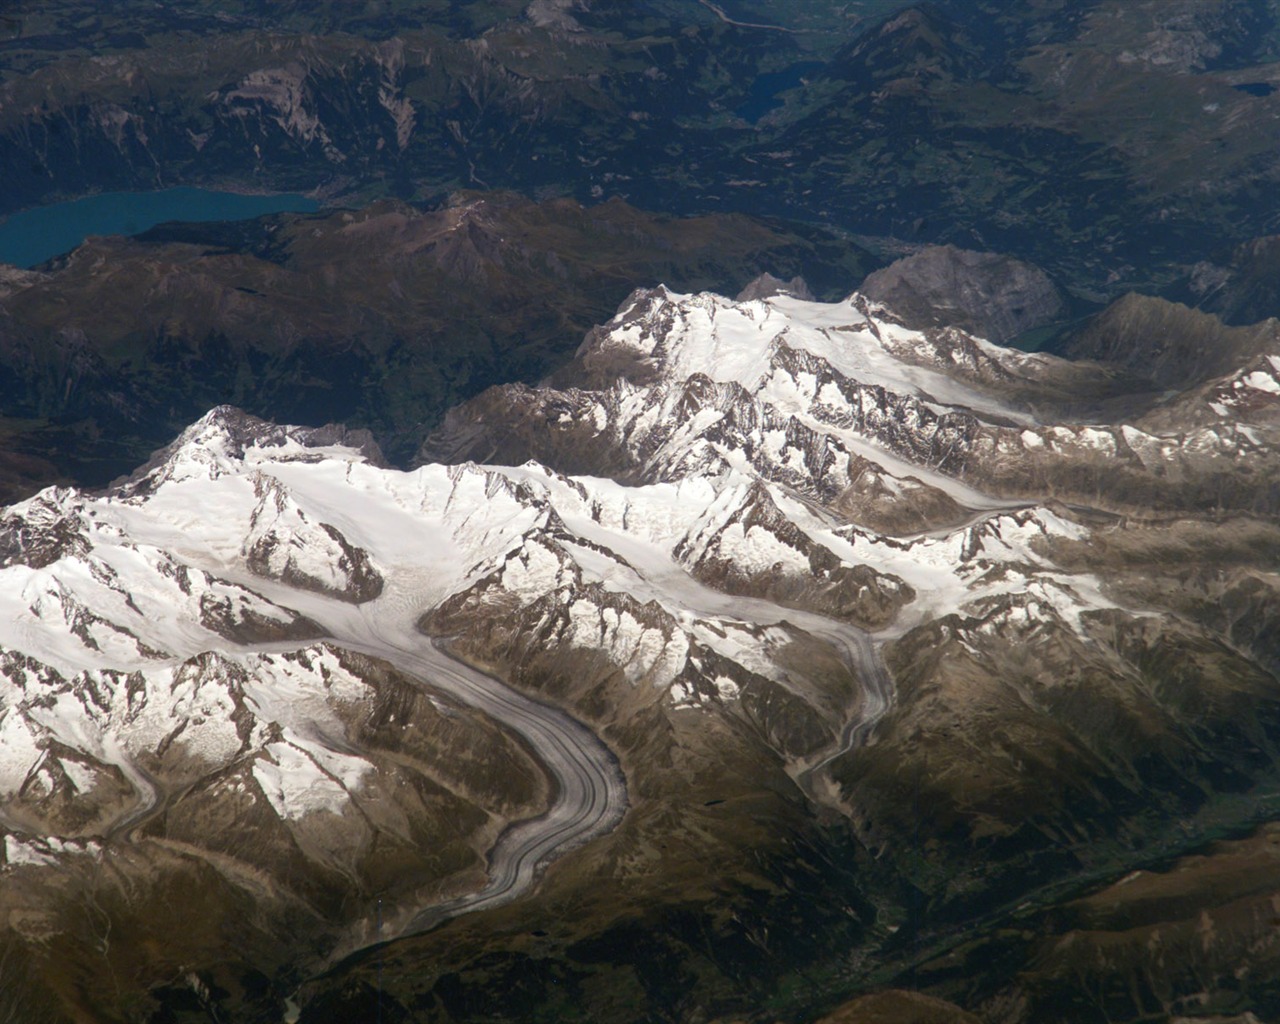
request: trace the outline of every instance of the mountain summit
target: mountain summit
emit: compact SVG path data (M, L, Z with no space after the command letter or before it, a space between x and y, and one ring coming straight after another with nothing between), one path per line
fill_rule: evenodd
M548 386L502 385L453 410L408 472L386 467L365 433L282 426L218 407L131 477L100 494L50 488L0 518L0 767L8 950L26 969L5 997L69 1021L86 997L110 1020L143 1005L154 1016L194 1003L221 1017L282 1013L287 997L309 1022L348 1019L375 1006L440 1006L462 1021L556 1005L556 978L575 978L580 1020L606 1012L593 986L641 985L633 1011L607 1010L610 1019L639 1021L686 1006L744 1014L793 971L865 957L904 973L920 950L943 950L979 904L991 929L1015 913L1189 847L1223 822L1243 827L1256 811L1236 797L1280 768L1275 501L1280 350L1170 394L1150 394L1110 367L1005 350L953 327L918 329L862 294L823 304L784 292L740 300L657 288L635 291ZM1025 1005L1029 1021L1057 992L962 960L980 997ZM1078 414L1108 404L1133 411L1108 420ZM1006 955L1031 958L1034 927ZM670 978L666 962L703 965ZM843 992L871 984L855 971Z

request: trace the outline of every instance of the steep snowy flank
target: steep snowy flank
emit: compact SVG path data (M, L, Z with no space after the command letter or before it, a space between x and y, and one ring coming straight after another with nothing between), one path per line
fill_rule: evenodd
M370 615L423 621L464 644L506 631L512 641L600 657L651 699L685 707L702 699L733 702L764 685L781 687L816 717L840 721L847 715L778 653L808 634L818 644L841 622L877 629L992 594L1029 592L1052 569L1040 542L1078 529L1052 512L1029 510L913 541L893 541L848 525L802 500L805 489L763 479L736 448L667 482L632 487L597 478L564 476L539 467L425 466L408 474L382 468L353 446L318 444L229 410L215 410L120 492L96 498L55 489L10 510L4 519L0 643L13 661L2 726L11 734L7 790L16 794L44 770L52 742L100 772L112 766L140 793L139 764L156 771L165 756L214 765L253 756L252 779L283 818L324 810L337 814L368 769L342 748L315 738L341 734L270 655L234 654L237 650L322 636L338 602L366 606ZM316 693L330 694L336 678L322 658L306 679ZM1068 589L1091 606L1106 605L1095 581L1079 579ZM785 455L786 443L765 441L784 459L800 458L802 484L824 455ZM663 418L679 430L693 407ZM825 493L836 500L849 491L843 478ZM762 347L775 374L779 347ZM893 482L890 497L914 484ZM289 717L314 704L305 721Z
M1027 418L990 393L937 369L927 359L903 360L903 351L916 351L925 344L922 334L895 323L883 309L856 295L844 302L832 304L810 302L784 295L738 303L714 294L680 295L661 288L635 293L613 321L584 343L594 351L582 358L588 368L630 363L667 378L684 379L701 372L720 383L737 383L751 393L769 392L781 351L803 352L812 358L811 366L826 366L835 375L935 405L967 409L1002 422ZM1022 362L991 346L983 346L985 356L992 364ZM784 385L777 394L781 411L794 412Z
M861 297L824 305L782 295L742 302L657 290L634 294L615 319L587 336L573 372L594 389L499 389L458 413L433 447L536 455L572 476L532 461L510 467L430 464L408 473L387 470L366 437L336 428L309 430L267 424L230 408L215 409L114 492L96 498L53 488L0 518L0 646L46 686L37 699L12 675L2 719L12 736L9 790L17 794L56 743L67 786L114 765L118 787L144 789L130 765L178 742L191 715L174 679L208 656L246 658L250 649L320 639L356 614L424 626L486 661L498 650L576 651L635 687L641 703L733 705L768 683L826 723L805 742L828 743L852 712L810 681L786 651L805 636L847 662L869 628L893 637L942 612L999 607L1010 622L1033 607L1052 607L1062 628L1081 632L1081 611L1113 607L1098 578L1059 568L1053 552L1089 536L1064 506L1041 507L1020 497L1031 487L1064 491L1102 465L1157 477L1222 453L1227 436L1219 422L1174 434L1156 424L1039 424L1001 388L1057 385L1064 371L1054 360L1007 352L956 331L913 332ZM199 717L240 724L203 727L220 759L257 750L252 777L279 816L340 808L362 776L339 747L315 742L276 713L267 739L240 690L228 690ZM1212 384L1199 408L1234 402L1263 430L1261 410L1280 393L1272 358ZM135 743L134 693L145 694L151 731Z
M338 596L355 604L369 600L381 593L383 581L364 550L352 546L336 528L326 523L312 523L278 482L264 475L254 478L255 495L260 498L250 518L250 528L242 547L248 565L255 573L300 587Z
M864 848L909 872L910 890L950 901L917 853L921 826L973 884L995 866L1000 893L1025 890L1027 857L1079 857L1118 820L1147 822L1151 792L1164 810L1256 774L1280 732L1276 700L1280 357L1267 354L1184 393L1142 398L1131 417L1079 419L1053 411L1090 405L1071 391L1111 385L1101 370L1002 350L955 330L913 331L861 296L825 306L781 293L741 302L658 290L635 293L615 319L592 332L555 387L498 387L453 412L410 472L388 468L360 433L275 426L224 406L209 413L128 480L102 495L52 488L0 515L0 872L51 891L111 860L122 892L166 893L192 870L204 873L217 906L270 905L261 920L325 937L287 955L318 973L336 957L528 894L545 865L584 843L631 881L663 874L668 838L690 865L744 854L755 886L773 813L800 822L814 806L844 817ZM1224 743L1242 721L1259 735ZM572 895L576 868L552 880Z
M454 410L419 452L423 461L476 458L516 464L533 458L566 472L606 476L632 483L674 480L735 470L756 474L881 532L905 534L956 525L972 510L1033 502L1047 495L1115 509L1229 507L1254 510L1276 499L1262 478L1262 466L1280 473L1274 409L1279 387L1270 355L1207 387L1170 399L1139 392L1126 403L1123 380L1105 367L1000 349L955 329L915 331L900 325L891 312L857 295L828 305L780 295L737 303L711 294L679 295L660 288L634 293L614 319L589 333L572 364L556 377L561 388L499 387ZM1257 463L1257 474L1236 475L1229 460L1247 454ZM1166 487L1169 474L1191 486Z
M149 810L156 802L156 775L171 783L201 778L241 760L248 762L266 797L284 817L300 817L311 809L339 813L372 765L319 743L315 736L341 731L337 708L361 700L363 685L324 647L298 654L229 656L211 653L142 671L86 670L69 677L11 651L0 656L0 702L5 707L0 727L6 740L0 783L10 816L51 819L51 824L71 827L70 835L99 832L105 823L95 819L79 820L76 809L86 812L96 789L125 779L134 789L134 803L122 799L119 820L107 823L113 828L140 809Z

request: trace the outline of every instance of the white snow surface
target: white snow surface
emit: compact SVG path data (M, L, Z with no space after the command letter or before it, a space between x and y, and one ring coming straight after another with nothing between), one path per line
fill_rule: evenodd
M1030 417L1000 402L996 397L935 368L903 361L903 350L928 351L923 334L876 315L874 303L865 314L857 294L835 304L807 301L784 295L740 303L712 293L682 294L660 287L637 301L650 303L643 318L660 326L660 332L634 323L611 331L609 345L628 348L659 363L665 376L682 380L698 372L720 382L736 382L754 394L760 392L785 411L807 410L815 400L832 400L832 393L788 393L789 386L773 379L775 346L782 345L814 355L851 380L915 397L935 407L958 407L1003 420L1032 422ZM1016 360L1018 355L980 341L975 341L993 361ZM636 314L635 305L620 312L616 323Z
M686 572L709 548L756 576L810 573L807 554L763 525L736 520L753 493L765 495L809 547L824 548L846 566L864 566L909 585L917 596L885 634L891 636L930 615L1012 593L1052 602L1076 627L1080 609L1108 606L1099 580L1065 573L1048 560L1047 544L1084 537L1082 528L1045 508L1014 508L886 451L838 423L845 393L811 373L779 373L777 358L783 347L818 358L849 379L911 396L932 409L953 406L1012 422L1020 416L939 369L904 362L893 353L923 343L917 333L863 314L854 300L825 305L784 297L738 304L716 296L678 296L659 290L643 316L624 324L628 309L598 344L624 347L661 363L668 378L704 373L719 382L739 384L776 409L877 462L892 494L910 477L941 488L975 513L964 527L898 541L841 523L783 484L765 481L741 452L724 449L668 482L633 487L593 477L565 477L533 462L519 467L429 465L407 473L373 466L353 447L308 448L291 438L262 445L234 441L219 409L189 428L142 484L98 497L51 489L8 513L59 518L78 540L41 569L17 563L0 570L0 795L12 795L38 773L51 739L84 756L63 774L78 789L93 786L93 763L116 765L138 791L140 806L155 798L141 763L155 763L162 748L211 767L251 754L253 778L277 814L292 819L316 813L341 813L373 767L343 747L339 709L366 696L365 687L324 644L235 645L202 623L202 608L214 601L267 621L288 622L298 610L324 624L326 615L378 616L413 641L417 618L455 596L477 593L513 612L552 596L567 618L564 642L600 651L638 687L654 687L676 706L698 702L681 680L695 646L707 647L752 673L799 688L775 655L803 632L849 650L868 643L849 626L759 599L731 597L705 586ZM278 540L274 553L313 578L339 586L338 549L326 525L369 554L387 584L380 596L359 610L252 575L245 554L265 535ZM801 473L805 458L780 429L760 430L759 444ZM1115 440L1105 431L1067 432L1065 442L1107 450ZM1156 459L1162 440L1125 427L1129 447ZM660 415L640 390L621 387L637 418ZM725 702L738 698L738 684L719 674L708 685ZM1028 426L1021 443L1041 447L1057 435ZM693 435L706 425L694 417L681 427Z
M254 761L253 775L271 805L282 818L301 818L318 811L340 814L347 803L347 792L343 785L323 768L316 758L298 745L288 742L278 742L267 745L264 754Z

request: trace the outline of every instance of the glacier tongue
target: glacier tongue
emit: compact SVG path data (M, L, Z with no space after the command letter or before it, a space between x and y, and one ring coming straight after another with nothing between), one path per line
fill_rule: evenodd
M0 647L36 667L33 676L11 676L1 726L13 733L4 786L15 794L43 764L50 741L121 770L193 743L195 718L209 764L255 749L254 778L277 814L339 813L368 771L316 735L338 736L335 723L292 725L256 679L278 679L261 660L216 672L237 684L194 710L184 680L215 651L285 650L332 632L335 599L399 621L404 643L412 643L414 624L592 653L675 708L732 705L766 679L841 724L846 717L777 654L803 634L838 651L854 674L869 672L863 628L899 635L930 616L1011 595L1094 610L1111 606L1096 578L1057 569L1049 552L1085 532L1061 512L977 489L955 478L982 451L1114 453L1119 434L1081 427L1042 427L1008 389L1055 388L1063 371L1052 360L1005 351L958 332L913 332L861 295L828 305L783 294L739 302L660 289L635 292L613 320L587 335L573 370L594 389L501 389L487 398L506 416L486 415L485 398L457 412L435 446L527 453L522 465L426 464L408 473L387 468L367 435L340 429L281 428L224 406L209 413L130 479L101 497L54 489L8 511L1 525ZM1238 386L1268 394L1263 367ZM91 788L90 768L72 768L62 774ZM1149 461L1135 431L1125 445ZM49 695L32 704L37 677Z
M340 813L369 770L357 757L314 737L342 732L317 711L304 723L292 722L270 688L289 689L267 655L234 654L267 644L282 650L330 632L306 590L399 617L407 643L419 617L441 624L497 617L540 629L546 642L600 654L633 683L656 688L674 707L735 702L754 679L770 680L840 721L842 713L768 651L794 642L794 625L826 644L840 620L876 629L1000 593L1026 591L1053 569L1037 548L1045 537L1072 529L1056 515L1028 510L1006 518L974 515L975 525L903 542L845 526L803 496L817 491L835 502L852 484L844 475L824 491L807 482L834 472L819 448L798 456L793 488L761 476L749 452L753 435L774 468L816 441L793 418L775 441L766 428L776 411L745 418L743 380L782 403L778 367L790 366L802 387L808 360L822 358L865 369L888 359L868 327L853 350L839 350L824 324L804 335L794 323L810 304L779 298L736 306L717 299L680 300L685 327L651 346L633 320L622 341L690 363L732 351L737 362L717 372L737 392L685 398L672 435L666 450L685 448L655 483L631 486L596 477L560 475L533 462L517 467L427 465L408 473L385 468L347 438L274 427L230 410L215 410L118 491L96 497L52 490L8 511L0 646L37 668L9 673L2 726L12 734L3 788L14 795L37 773L51 741L137 780L135 763L157 770L178 755L210 767L255 750L253 777L277 814ZM742 434L720 433L712 460L693 456L679 432L698 437L728 416ZM728 324L712 348L695 344L700 317ZM929 486L876 471L892 496ZM670 314L671 300L651 295L640 323ZM814 375L807 406L833 403ZM1084 581L1071 592L1102 602L1096 582ZM859 313L848 305L822 313L832 324ZM328 693L332 677L322 656L315 684ZM234 660L208 659L218 649Z
M267 893L322 920L334 955L527 893L548 861L617 827L633 781L642 817L694 793L710 808L732 762L764 790L841 813L869 851L893 842L898 763L950 742L983 759L983 730L1017 716L1010 765L1022 764L1024 723L1085 711L1079 728L1102 729L1150 696L1143 659L1165 638L1223 659L1234 650L1161 611L1163 581L1134 584L1107 572L1095 549L1140 563L1145 550L1177 550L1184 511L1255 512L1273 501L1278 357L1265 357L1124 421L1081 422L1064 413L1072 386L1096 387L1104 371L1003 350L957 331L911 331L862 295L829 305L781 294L741 302L659 289L634 293L613 320L592 331L554 386L496 388L452 412L413 470L390 469L362 432L277 426L224 406L213 410L130 478L102 495L53 488L0 514L0 815L4 871L21 879L54 874L128 848L143 865L192 856L237 892ZM1239 602L1269 584L1244 569L1205 588ZM1026 784L1003 763L990 768L1005 792ZM386 931L374 923L370 893L386 893ZM1254 460L1234 491L1224 483L1240 456ZM980 821L974 842L1018 823ZM1242 615L1241 647L1256 642L1254 620ZM1140 729L1098 741L1102 753ZM1130 513L1168 513L1154 525Z
M1257 774L1275 744L1276 492L1280 353L1177 394L1142 398L1129 417L1094 417L1091 397L1119 395L1105 368L1003 350L956 330L913 331L863 295L827 305L780 293L739 302L660 289L637 291L549 385L497 387L452 412L410 471L389 468L360 432L277 426L225 407L213 410L129 479L102 495L54 488L0 513L0 869L17 889L114 872L131 894L198 870L221 906L266 899L262 920L304 922L319 938L287 954L317 971L348 953L528 894L549 862L590 841L590 855L565 862L544 889L557 907L612 898L615 876L641 895L583 919L592 938L682 873L720 900L719 868L740 855L749 888L791 879L798 839L838 821L888 873L952 911L983 890L1030 895L1027 864L1056 880L1065 855L1089 866L1091 843L1146 835L1152 792L1165 810ZM922 834L939 864L960 865L957 889L918 854Z

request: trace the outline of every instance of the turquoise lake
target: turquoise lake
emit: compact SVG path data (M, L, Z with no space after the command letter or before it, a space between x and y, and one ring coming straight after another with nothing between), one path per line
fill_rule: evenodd
M27 268L76 248L88 235L135 235L167 221L203 222L243 220L278 212L317 212L318 201L299 194L252 195L181 187L159 191L109 193L17 212L0 224L0 261Z

